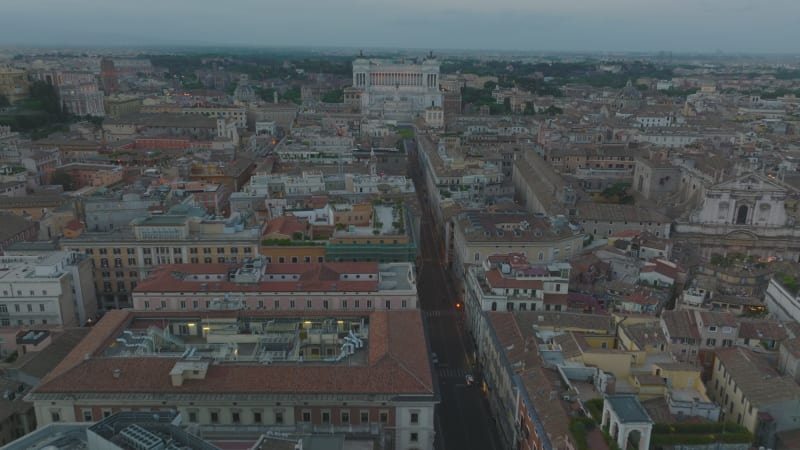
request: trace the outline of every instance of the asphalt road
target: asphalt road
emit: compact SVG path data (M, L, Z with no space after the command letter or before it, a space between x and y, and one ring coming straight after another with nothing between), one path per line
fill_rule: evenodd
M432 214L428 208L416 166L412 162L411 167L412 178L417 182L418 192L423 208L420 242L420 265L418 273L418 291L421 305L427 319L429 335L432 351L437 354L439 362L435 367L441 398L436 420L437 434L435 445L438 450L502 450L496 427L490 414L487 400L478 385L467 386L466 375L471 374L474 361L474 345L465 330L463 311L456 308L457 294L454 283L443 265L444 244L434 229Z

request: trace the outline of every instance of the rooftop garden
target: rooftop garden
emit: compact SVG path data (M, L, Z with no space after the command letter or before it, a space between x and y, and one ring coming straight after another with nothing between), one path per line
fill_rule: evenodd
M774 279L785 289L790 293L796 297L800 291L800 285L796 277L782 272L779 272L774 275Z
M651 447L707 445L716 443L731 444L744 444L752 442L753 436L745 427L732 423L718 423L688 423L670 424L658 423L654 424L650 443ZM570 429L577 441L578 448L587 449L586 436L595 427L602 416L603 404L604 400L600 398L586 401L585 406L589 413L589 417L573 419L570 425ZM618 448L615 442L611 442L610 437L604 429L604 435L611 449Z

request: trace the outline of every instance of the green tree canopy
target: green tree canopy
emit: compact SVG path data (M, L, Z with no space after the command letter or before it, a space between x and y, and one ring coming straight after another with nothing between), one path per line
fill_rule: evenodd
M62 170L56 170L53 174L51 178L51 184L56 185L61 185L65 191L69 191L73 190L73 180L72 176L68 173Z

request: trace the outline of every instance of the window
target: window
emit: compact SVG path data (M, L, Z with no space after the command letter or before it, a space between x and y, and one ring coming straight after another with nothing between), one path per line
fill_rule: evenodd
M295 300L290 300L290 309L295 309Z
M280 308L280 300L274 300L274 305L273 305L275 310L281 309Z
M92 410L90 409L84 409L82 410L83 420L85 422L91 422L93 421Z
M197 421L197 412L195 411L189 411L189 422L196 423Z
M379 420L381 424L387 424L389 419L388 411L380 411L379 416Z
M281 256L279 257L279 261L277 262L281 263L285 263L285 257Z
M344 424L349 424L350 422L350 412L348 411L341 411L340 414L341 423Z
M27 309L28 312L32 312L33 310L33 306L30 304L28 304L26 305Z
M419 438L419 437L418 433L414 432L413 432L411 433L410 434L410 441L413 442L418 442Z
M149 309L150 307L150 302L148 301L144 301L144 309Z
M360 300L354 300L354 308L360 308Z
M419 424L419 413L417 412L411 412L410 415L410 423L413 424Z
M262 413L258 411L254 411L256 412L253 412L253 422L256 423L262 423Z
M225 252L225 248L223 247L218 247L217 250L217 254L224 254Z
M110 409L103 409L102 412L103 418L107 418L111 416L112 412Z
M306 263L310 263L311 261L311 257L309 256L305 256L304 258L304 262Z
M403 299L401 302L401 307L404 309L408 308L407 307L407 300Z
M180 308L182 309L186 309L186 302L185 300L181 300L180 303Z
M328 300L323 300L323 309L327 310L329 308L329 304Z
M207 247L203 249L203 253L206 254L210 254L212 249Z
M709 346L715 346L716 344L716 339L712 338L708 338L706 342L706 345Z
M54 422L60 422L61 418L60 417L60 412L58 411L51 411L51 421Z
M715 332L717 331L717 327L715 326L709 326L708 328L709 332Z
M238 254L238 247L233 247L230 249L230 253L233 254Z
M212 411L210 414L210 419L211 423L219 423L219 412L217 411Z
M312 302L311 300L307 300L306 304L306 308L309 309L313 308L312 307Z
M45 312L45 305L43 304L39 304L39 311L41 312Z
M245 247L244 249L244 253L246 254L250 254L251 252L251 248L249 247Z
M240 418L241 420L240 414L238 411L234 411L231 415L232 421L235 425L236 424L240 423Z
M198 300L193 300L192 303L193 309L197 309L199 308L199 304Z
M360 423L363 424L369 423L369 412L367 411L361 411L360 414Z
M330 423L330 411L322 411L321 416L321 420L323 424L327 424Z
M310 423L311 421L311 412L307 410L303 410L305 411L302 411L302 422L306 423Z
M208 264L212 263L212 258L210 257L205 257L204 259L204 263Z
M5 313L9 312L8 311L8 308L6 304L0 304L0 312Z
M291 258L291 262L294 263L298 263L298 257L296 256L292 256Z
M219 258L218 256L218 263L225 263L225 258L224 256L220 256Z

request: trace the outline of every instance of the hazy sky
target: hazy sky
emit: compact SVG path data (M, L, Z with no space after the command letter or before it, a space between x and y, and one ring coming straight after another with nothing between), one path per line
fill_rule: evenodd
M800 53L800 0L404 0L29 0L0 0L0 45L109 45L240 44L258 46L332 46L535 50L641 51L670 51L783 52Z

